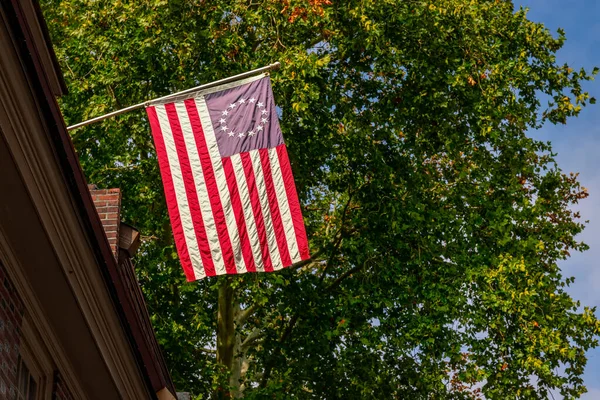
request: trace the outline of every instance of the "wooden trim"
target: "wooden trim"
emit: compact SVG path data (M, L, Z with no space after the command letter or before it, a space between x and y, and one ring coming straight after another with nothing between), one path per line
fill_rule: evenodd
M118 245L121 249L125 251L129 257L133 257L139 247L141 242L140 237L140 233L136 229L129 225L121 222L119 232L119 240Z
M50 42L46 24L42 17L38 2L34 0L20 0L20 7L22 11L24 19L28 22L26 25L30 36L39 56L44 76L50 85L52 92L55 96L60 96L67 92L66 85L52 47L47 45Z
M165 387L156 393L158 400L177 400L175 396Z
M65 179L76 171L81 174L79 167L68 173L62 170L63 164L58 158L62 150L55 149L50 129L58 129L55 125L50 125L42 111L50 106L45 101L52 101L52 106L59 109L51 96L39 96L38 89L33 87L37 79L26 76L23 71L27 63L13 50L21 47L5 29L0 35L0 47L3 51L0 61L0 127L31 198L38 213L40 222L44 228L69 282L105 362L123 399L155 398L155 393L151 392L126 326L113 288L107 286L108 271L116 271L116 261L105 253L111 254L106 238L97 243L98 237L90 236L88 228L90 224L99 225L99 219L88 211L82 214L77 196L87 196L87 202L92 203L88 193L73 193L71 184ZM15 24L8 19L3 3L0 13L0 29ZM76 162L76 157L71 147L71 153L64 156ZM29 87L27 92L23 90L24 81ZM64 130L63 120L58 128ZM87 191L83 178L81 178L83 187ZM100 250L104 256L97 257ZM68 385L72 388L73 382L69 381Z
M42 339L45 349L62 373L68 386L75 398L82 399L86 399L84 392L79 383L73 367L65 356L65 351L53 331L46 318L36 295L32 291L27 279L23 274L24 268L21 266L4 233L0 225L0 256L7 273L20 296L24 304L28 316L24 320L29 326L34 327L39 332L44 332ZM23 329L25 334L28 328Z
M26 364L29 368L31 375L37 378L38 392L36 400L52 400L52 393L54 381L54 372L55 368L52 362L51 357L42 341L38 331L29 320L28 314L26 312L21 328L22 336L19 351Z
M155 335L142 291L138 283L133 264L125 250L120 249L119 254L119 270L121 281L127 283L127 296L122 299L123 308L128 311L128 315L132 315L136 317L131 324L132 333L139 348L152 386L155 391L157 391L165 386L175 394L175 389L166 366L162 352Z

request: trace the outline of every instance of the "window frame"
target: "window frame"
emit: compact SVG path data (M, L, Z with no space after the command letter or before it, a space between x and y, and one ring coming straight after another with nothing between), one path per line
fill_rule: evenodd
M30 376L36 381L37 386L35 400L51 400L54 383L54 367L50 357L37 331L32 324L26 313L23 318L21 329L21 335L19 347L19 356L29 371Z

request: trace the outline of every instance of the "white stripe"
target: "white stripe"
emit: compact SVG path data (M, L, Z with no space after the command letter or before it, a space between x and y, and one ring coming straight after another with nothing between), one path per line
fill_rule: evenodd
M269 204L267 191L263 173L259 150L252 150L248 153L252 162L257 189L259 196L266 232L268 246L274 270L278 270L284 267L279 250L275 230L273 226L272 218Z
M206 185L196 143L187 111L184 103L181 102L173 104L175 105L190 163L201 214L204 224L211 254L215 269L217 275L226 273L221 247Z
M249 238L250 245L255 262L257 271L264 272L264 264L261 249L261 243L256 226L246 179L240 154L238 153L230 157L233 168L235 173L243 211Z
M293 222L283 179L279 162L279 159L276 148L271 148L268 151L273 180L281 217L287 241L290 257L293 263L301 261L298 245L296 239Z
M216 138L207 105L204 97L196 99L195 103L200 116L206 142L212 163L216 181L228 231L232 246L236 267L237 273L246 273L247 270L243 256L239 234L230 196L224 169Z
M203 279L206 275L202 263L201 257L188 202L178 156L170 125L166 111L164 106L156 106L155 109L161 129L167 155L179 212L183 231L190 258L194 271L196 279Z

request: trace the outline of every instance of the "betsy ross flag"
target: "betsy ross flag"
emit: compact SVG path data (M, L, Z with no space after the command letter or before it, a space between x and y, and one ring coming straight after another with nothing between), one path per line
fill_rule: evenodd
M196 93L194 97L163 104L152 104L146 108L154 139L176 246L187 280L191 281L214 275L275 271L310 257L305 229L288 156L279 125L269 77L262 75Z

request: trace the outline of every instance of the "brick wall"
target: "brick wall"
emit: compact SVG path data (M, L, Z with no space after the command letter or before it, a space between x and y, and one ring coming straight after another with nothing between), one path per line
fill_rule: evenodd
M96 185L90 185L88 186L98 213L100 217L105 232L112 249L114 256L118 257L118 245L120 218L121 196L120 189L98 189Z
M15 399L17 383L17 370L22 320L24 312L24 306L20 297L6 273L5 269L0 260L0 399Z

